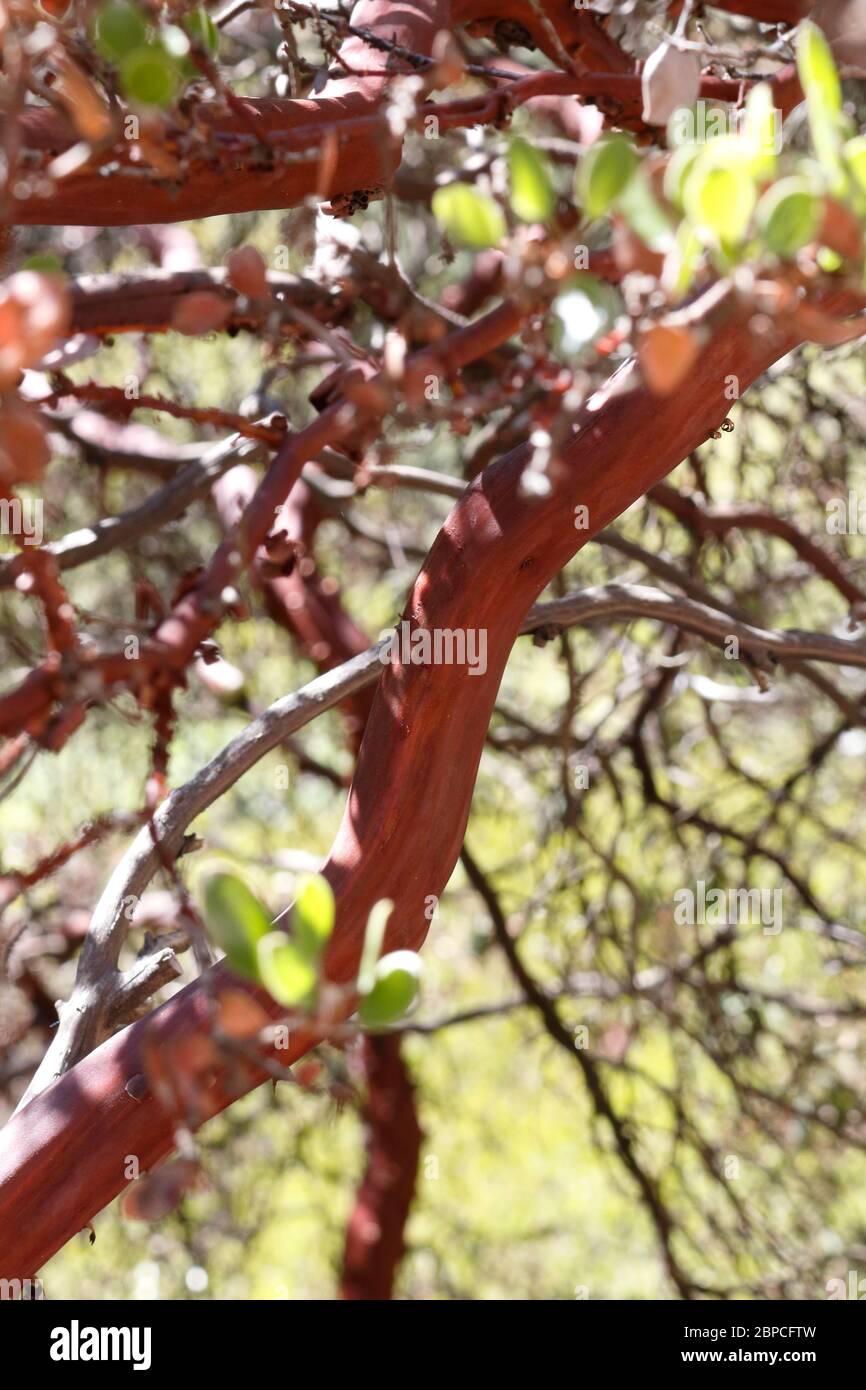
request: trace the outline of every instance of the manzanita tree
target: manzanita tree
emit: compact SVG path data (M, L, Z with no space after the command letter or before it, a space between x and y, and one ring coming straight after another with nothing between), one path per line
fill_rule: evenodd
M139 827L84 924L63 937L76 979L54 1022L34 1008L9 1039L6 1085L16 1110L0 1136L0 1276L27 1279L121 1191L131 1216L157 1218L194 1182L193 1133L265 1079L293 1080L311 1048L361 1049L367 1079L368 1169L346 1239L344 1295L389 1297L403 1242L421 1139L399 1041L417 1003L423 941L457 863L483 905L520 997L577 1065L592 1105L648 1214L672 1289L685 1297L721 1292L677 1243L677 1220L605 1067L625 1069L629 1041L583 1045L559 998L646 999L732 1082L747 1118L756 1100L800 1113L799 1101L766 1095L729 1038L712 1045L713 1028L775 1002L745 980L741 915L715 919L724 930L659 962L637 933L657 920L615 852L597 849L604 890L586 886L582 912L623 888L636 904L629 928L612 916L558 990L534 975L489 875L463 842L484 743L523 759L544 748L562 758L560 834L574 831L590 781L572 780L577 751L628 824L641 821L616 761L628 757L644 801L678 838L683 827L777 873L847 950L863 944L853 924L837 935L806 874L759 827L718 826L704 804L684 808L654 770L644 728L666 705L690 635L743 664L763 686L770 666L788 666L823 706L804 766L812 774L862 718L863 643L817 610L810 629L761 608L761 586L730 573L715 594L700 569L709 541L745 531L780 539L858 622L865 599L849 560L774 507L713 501L702 449L747 416L750 387L786 363L813 415L820 412L795 350L835 363L865 331L866 136L860 131L866 46L860 0L730 0L714 5L556 0L359 0L355 7L255 0L192 7L183 0L0 0L3 108L0 319L0 454L8 651L17 666L0 695L1 768L10 792L24 793L31 764L56 758L118 702L151 730L150 767L138 808L86 824L29 868L4 867L5 957L15 989L39 993L14 951L39 928L32 895L110 833ZM290 742L298 730L337 705L354 762L342 821L321 872L300 880L294 904L268 904L233 870L188 884L193 822L271 750L288 742L303 771L343 788L342 776ZM631 711L616 731L586 730L600 693L576 665L569 629L649 619L674 634L665 655L603 700ZM382 580L424 557L394 628L375 644L318 560L323 523L336 518ZM258 712L217 643L262 610L319 674ZM553 734L515 716L506 732L491 723L511 650L524 633L561 646L565 713ZM257 388L219 406L182 400L154 350L167 334L242 346ZM250 721L187 781L171 763L192 673L220 701L245 704ZM62 496L95 468L154 480L81 529L65 524ZM129 560L116 618L102 622L77 583L111 557ZM613 524L642 499L677 525L682 544L644 545ZM672 1125L724 1187L720 1153L671 1086ZM166 226L232 213L229 253L210 264L186 229ZM192 553L174 525L204 500L222 535L210 553ZM855 1104L830 1117L810 1101L802 1115L857 1150L866 1144ZM403 529L379 528L354 503L381 488L409 501ZM170 891L170 932L138 939L149 884L160 876ZM800 1019L839 1011L859 1020L862 985L840 1001L774 1000ZM426 555L414 506L426 494L454 500ZM621 564L601 584L568 566L591 540ZM856 382L833 408L837 442L863 426ZM431 468L400 462L407 441L436 453ZM770 829L797 778L767 791ZM118 373L118 348L135 341L137 368ZM797 418L755 397L765 423ZM837 688L820 664L838 665L855 684ZM690 491L663 481L688 460ZM147 543L163 535L167 548L149 569ZM261 233L252 213L283 213ZM817 1068L813 1037L795 1044Z

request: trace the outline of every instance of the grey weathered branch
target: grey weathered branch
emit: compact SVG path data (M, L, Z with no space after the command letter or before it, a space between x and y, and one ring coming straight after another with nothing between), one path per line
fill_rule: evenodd
M169 796L156 811L152 825L144 826L114 870L95 909L81 954L73 996L61 1009L57 1033L21 1101L20 1106L95 1047L110 1031L108 1014L123 982L117 964L134 906L162 863L174 859L190 822L229 789L251 767L283 739L376 678L381 670L377 646L274 703L232 740L207 766Z
M176 980L182 973L182 968L172 946L163 946L147 955L140 957L131 968L119 976L106 1011L107 1031L112 1031L128 1022L132 1021L158 990Z
M210 448L202 457L183 464L169 480L140 504L116 516L102 519L93 526L80 529L44 546L44 550L55 557L61 570L77 567L122 546L127 546L180 518L193 501L207 494L214 481L240 460L247 458L261 446L255 441L235 436ZM15 556L0 557L0 588L11 587L15 581L16 571Z
M57 1033L20 1104L25 1103L97 1045L111 1030L111 1008L121 984L117 963L133 906L161 865L176 857L188 825L269 751L320 714L376 680L381 671L381 643L279 700L253 721L204 768L167 798L154 816L154 826L142 829L112 874L96 908L80 958L76 985L71 999L63 1006ZM722 647L732 635L756 663L817 660L866 670L866 643L792 629L780 632L761 629L686 597L674 596L648 586L611 583L532 607L523 625L522 633L552 632L571 625L644 618L668 623Z
M60 571L65 571L90 562L116 549L129 546L182 517L192 503L207 495L214 482L238 462L252 457L261 446L258 442L235 435L214 445L201 454L180 464L164 483L141 503L113 517L106 518L42 546L57 560ZM466 482L422 469L371 465L366 470L370 482L383 486L397 486L457 497L465 490ZM350 477L356 466L332 449L324 450L321 462L329 473ZM0 589L12 587L16 577L15 556L0 556ZM377 529L353 512L349 517L353 529L374 540L380 539ZM320 492L325 491L324 475L309 463L304 470L304 477ZM341 504L340 495L328 492L325 499L333 506ZM404 543L404 550L414 555L418 548ZM357 495L355 489L347 486L346 498Z
M648 618L667 623L723 646L729 637L736 637L741 648L758 661L767 658L783 663L789 661L817 660L848 667L866 669L866 643L795 629L775 631L759 628L688 598L670 595L663 591L645 586L614 583L591 588L535 608L530 613L528 622L543 608L546 626L554 627L631 618Z

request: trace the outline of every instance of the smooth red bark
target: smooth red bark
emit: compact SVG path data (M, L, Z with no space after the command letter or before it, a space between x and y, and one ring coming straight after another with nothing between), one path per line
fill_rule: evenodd
M341 827L325 869L337 896L337 926L328 960L329 974L341 982L354 977L369 909L384 896L397 901L386 945L419 948L427 932L426 898L443 892L461 846L483 741L504 667L525 613L538 594L579 548L705 440L726 415L728 378L737 377L741 390L795 345L790 335L756 332L749 311L729 297L718 308L717 321L686 387L661 400L646 389L633 360L583 407L558 461L547 497L525 497L519 489L528 449L519 448L484 471L456 504L422 568L407 609L409 620L433 628L487 628L488 671L475 679L459 666L388 666L379 685ZM175 1077L198 1121L216 1113L265 1078L262 1068L237 1058L227 1059L211 1038L214 1001L230 992L258 1002L262 1017L278 1014L273 1003L219 966L145 1019L113 1037L32 1101L0 1134L0 1277L30 1275L124 1187L124 1158L133 1152L146 1171L172 1148L175 1120L141 1079L147 1052ZM312 1039L298 1034L276 1058L285 1065L309 1049ZM840 291L826 305L836 313L852 312L857 305ZM589 510L589 530L575 530L574 508L581 503Z
M415 1189L422 1136L415 1109L414 1090L401 1051L400 1035L366 1036L362 1045L368 1092L363 1114L367 1128L367 1165L348 1223L340 1296L346 1300L389 1300L392 1294L396 1273L404 1252L406 1226Z
M399 163L401 142L390 135L386 121L379 119L373 139L367 118L377 113L385 84L393 76L386 69L388 54L370 47L359 38L348 37L339 52L349 71L382 71L382 76L343 77L328 82L322 94L306 99L239 99L233 111L223 102L199 103L194 117L204 139L191 143L182 178L175 185L164 178L142 178L131 161L132 141L120 137L110 154L122 172L105 175L95 166L67 176L52 192L41 193L36 178L26 196L12 196L8 221L20 224L122 225L174 221L267 208L290 208L314 194L323 200L386 186ZM352 14L354 23L418 54L430 55L436 33L450 24L450 0L402 0L396 7L391 0L360 0ZM24 148L60 155L80 138L66 117L48 107L25 110L18 122ZM157 141L170 154L184 152L183 129L169 126L168 137L159 134ZM288 163L274 156L288 153ZM250 134L260 138L258 151Z
M221 101L199 103L194 114L201 139L190 141L181 126L171 122L153 141L182 164L183 174L174 183L163 174L143 174L144 162L132 163L133 142L122 137L92 165L43 190L44 170L25 166L10 197L6 221L24 225L120 225L187 220L218 214L295 207L309 197L325 200L371 195L388 187L400 162L402 141L391 130L382 109L382 94L393 73L385 70L388 55L351 36L340 49L346 63L360 72L382 71L382 76L344 77L328 82L322 94L304 99L238 98L231 108ZM395 6L391 0L361 0L353 12L353 22L414 53L430 56L435 35L453 22L492 31L505 20L520 25L558 67L563 55L528 0L504 0L498 7L485 0L410 0ZM574 9L571 0L545 0L544 12L555 27L570 61L576 59L583 81L566 72L563 93L579 91L624 126L641 129L641 88L633 60L618 48L594 14ZM66 116L47 107L25 109L18 119L22 146L34 155L60 155L80 138ZM502 110L498 97L488 108L477 98L441 106L441 129L499 118ZM725 0L721 7L767 19L801 18L802 0ZM803 96L793 67L781 70L773 80L775 102L785 115ZM706 100L736 102L742 99L743 83L707 76L700 92Z

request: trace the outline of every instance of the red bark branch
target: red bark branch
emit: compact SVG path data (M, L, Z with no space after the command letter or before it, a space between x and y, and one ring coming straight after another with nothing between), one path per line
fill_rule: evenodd
M634 67L634 60L620 49L607 32L601 18L585 9L576 9L571 0L543 0L543 4L533 6L529 0L509 0L496 4L488 0L455 0L455 15L474 32L517 36L521 28L535 47L558 64L561 57L560 47L573 59L578 59L584 67L611 72L628 72ZM556 34L559 44L552 42L552 30ZM518 47L517 37L510 40Z
M368 1091L364 1112L367 1129L367 1165L348 1224L340 1296L346 1300L390 1300L396 1272L404 1252L404 1232L415 1190L418 1161L423 1137L416 1114L414 1091L401 1051L400 1034L364 1037L363 1052Z
M147 708L167 684L176 683L201 643L218 626L242 564L248 564L271 530L277 510L282 507L305 463L330 445L351 442L356 446L364 431L380 422L392 402L391 385L383 374L364 373L359 368L330 381L322 399L322 413L299 433L289 436L279 450L244 512L237 538L223 542L198 580L179 600L137 657L129 658L123 653L81 653L68 670L49 660L32 670L21 684L0 698L0 734L8 736L24 730L36 736L44 736L57 702L64 719L81 719L86 701L119 686L133 689ZM483 317L413 355L407 363L404 390L408 393L431 372L449 377L503 343L522 325L522 311L507 301Z
M404 1232L414 1193L422 1135L417 1119L413 1089L401 1051L401 1036L397 1034L363 1037L360 1050L368 1090L363 1110L367 1133L367 1164L347 1225L341 1297L354 1300L389 1300L394 1281L404 1248ZM299 549L289 574L267 575L267 562L259 561L253 570L273 620L288 630L321 671L328 670L367 649L370 641L344 610L337 588L328 586L316 569L313 553L315 534L325 515L313 489L299 478L280 514L275 527L289 545ZM342 703L349 742L357 754L375 697L374 685L357 691ZM241 467L221 481L215 489L223 514L231 488L245 485Z
M414 1193L422 1136L416 1113L414 1090L401 1052L402 1038L398 1035L364 1036L360 1048L367 1089L363 1112L367 1133L367 1163L347 1225L341 1292L346 1300L390 1300L394 1281L404 1248L404 1233ZM266 605L274 620L287 629L322 672L365 650L370 642L345 611L336 588L327 587L314 565L313 546L316 532L325 515L313 489L301 478L293 489L277 521L289 542L300 547L303 555L288 574L268 578L261 563L253 570L264 592ZM357 754L376 694L372 685L357 691L342 704L350 744Z
M69 149L79 138L64 116L51 108L25 109L18 121L21 144L31 160L30 176L17 180L9 201L8 220L23 225L122 225L178 221L219 214L294 207L312 195L322 200L378 195L389 186L400 162L402 141L392 133L381 100L391 76L384 54L353 35L339 51L349 67L371 75L329 81L321 95L306 99L248 98L200 103L195 110L196 138L182 126L169 124L160 139L161 148L184 168L182 181L170 180L151 169L141 151L132 159L133 142L121 137L90 166L63 178L50 193L43 192L45 162ZM539 96L578 95L593 101L622 127L643 130L640 76L592 15L572 10L570 0L546 0L545 10L563 39L566 53L585 54L593 66L589 72L541 72L466 100L422 105L417 122L433 113L443 130L502 120L519 104ZM524 26L549 57L560 57L535 9L523 0L502 6L507 13L490 16L490 0L415 0L396 9L388 0L361 0L353 14L354 23L413 52L429 57L436 33L456 22L479 21L483 29L509 18ZM803 97L793 64L771 77L776 104L786 115ZM700 94L707 101L739 102L750 84L705 75Z
M298 308L323 323L333 324L340 321L348 309L348 298L340 291L309 279L273 271L268 273L268 296L252 302L238 295L227 282L224 268L211 268L172 272L155 270L130 276L110 274L82 276L70 282L71 332L105 335L121 332L153 332L169 330L178 307L186 295L199 291L210 291L225 301L231 312L226 327L259 332L270 324L275 312L283 328L297 328L292 312Z
M389 1300L403 1250L404 1232L413 1197L422 1136L416 1114L413 1088L401 1052L401 1039L398 1035L366 1036L360 1046L367 1091L363 1113L367 1134L367 1166L348 1221L341 1290L343 1299ZM303 651L323 672L365 650L370 641L345 612L337 590L326 587L313 562L313 540L324 513L313 489L299 478L279 516L278 528L291 546L300 548L289 574L268 576L262 563L253 568L272 619L291 633ZM255 475L246 465L239 465L215 485L214 492L223 523L229 528L255 488ZM357 754L375 694L373 685L356 692L341 704L350 743Z
M690 310L711 331L687 388L661 399L647 391L633 359L585 404L551 475L551 491L544 497L524 497L519 484L530 455L523 446L484 471L453 508L419 575L406 613L411 622L431 628L486 628L488 661L486 674L471 680L460 666L388 666L383 672L342 823L325 869L337 897L337 925L328 958L328 973L339 982L354 977L369 910L382 897L396 900L387 947L420 947L427 930L426 898L441 894L459 853L487 725L508 655L529 604L577 550L707 438L727 413L726 379L733 374L743 390L796 343L788 333L755 333L750 312L730 291L716 289ZM279 1011L267 997L217 967L147 1018L111 1038L28 1104L0 1135L0 1277L30 1275L124 1187L124 1156L134 1152L146 1171L172 1148L175 1119L144 1081L146 1052L174 1077L201 1122L262 1081L266 1071L249 1060L226 1054L212 1037L215 1001L247 1000L248 1035ZM274 1055L283 1065L296 1059L316 1040L295 1034L288 1048ZM854 298L837 289L825 306L836 314L854 311ZM576 506L588 507L589 529L575 530Z
M404 1231L413 1198L422 1135L417 1119L413 1089L401 1052L401 1036L397 1035L365 1036L360 1047L368 1094L363 1111L367 1134L367 1165L348 1221L341 1291L344 1299L389 1300L404 1246ZM298 548L290 573L268 577L266 563L258 563L253 570L273 619L292 634L301 648L323 672L365 650L370 642L344 610L337 589L326 586L315 566L312 546L324 513L313 489L299 478L282 510L276 527L289 545ZM232 526L236 507L243 508L255 486L255 474L243 464L215 484L214 493L225 525ZM354 692L342 705L350 743L357 754L375 694L373 685Z
M64 178L49 195L34 187L12 195L8 220L20 224L122 225L172 221L259 209L293 207L312 194L325 199L386 186L400 160L400 141L393 138L379 107L383 90L393 74L386 68L388 56L351 35L341 46L340 57L347 69L377 75L330 80L320 96L297 100L236 98L233 102L200 103L195 109L195 137L179 125L170 126L159 140L165 154L184 161L183 183L141 175L141 164L132 161L133 142L120 136L111 149L100 152L100 164L119 163L120 170L103 176L98 164ZM353 14L354 23L409 50L429 57L436 33L450 24L449 0L405 0L397 7L389 0L360 0ZM37 155L60 155L80 138L65 117L49 107L24 110L19 120L21 146Z

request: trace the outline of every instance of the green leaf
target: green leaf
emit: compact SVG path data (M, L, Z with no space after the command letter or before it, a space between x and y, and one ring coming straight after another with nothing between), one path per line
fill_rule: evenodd
M182 20L182 25L190 39L201 47L211 56L215 56L218 52L220 36L218 27L212 18L202 6L188 13Z
M683 192L685 210L694 227L722 247L736 246L744 240L757 200L757 194L750 168L747 148L735 139L731 142L719 140L706 145L686 176Z
M836 252L830 248L826 247L820 247L817 254L816 259L819 266L825 273L830 274L838 273L844 264L842 257Z
M700 264L704 249L699 236L688 221L683 221L678 228L674 245L668 253L662 273L662 286L674 301L681 299L691 287Z
M508 158L511 184L510 204L514 213L520 220L527 222L545 222L552 216L556 203L556 198L546 161L526 140L518 137L511 141Z
M455 244L480 249L499 245L506 233L506 224L502 210L491 197L481 194L468 185L456 182L436 190L433 196L432 207L435 218L449 239Z
M259 977L257 963L257 943L272 930L271 916L264 906L241 879L229 873L220 873L210 876L205 885L204 898L208 932L212 939L224 952L231 967L239 973L256 981Z
M415 1001L419 992L422 967L420 958L415 952L400 950L386 955L376 964L372 989L363 996L359 1010L359 1018L366 1028L376 1028L390 1025L403 1017Z
M746 100L743 136L751 151L751 172L756 179L763 182L772 178L776 168L780 123L780 114L773 101L772 89L768 83L762 81L751 89Z
M860 217L866 217L866 136L859 135L847 141L843 147L842 154L845 165L854 183L851 193L852 204Z
M866 135L859 135L847 141L843 148L843 155L855 179L862 189L866 192Z
M319 981L318 965L293 941L283 931L275 931L261 938L257 946L257 959L258 975L265 988L278 1003L289 1008L312 1006L315 1002Z
M587 218L594 219L606 213L624 192L638 165L638 156L631 142L621 135L595 142L580 162L576 175L576 196Z
M173 104L179 88L179 73L174 60L160 44L145 44L126 54L121 61L119 67L121 86L126 97L142 105L165 107Z
M673 228L663 208L657 200L647 177L640 171L628 184L619 199L617 206L633 231L650 250L664 254L670 246L673 238Z
M291 915L293 937L300 951L312 961L317 961L332 933L335 919L335 900L330 884L322 875L306 875L301 882Z
M804 246L814 239L821 221L823 203L806 180L793 176L781 180L770 188L762 197L757 207L757 221L763 241L769 250L784 258L791 258Z
M665 196L670 203L682 209L684 205L684 190L685 182L698 157L702 152L702 147L696 144L684 144L677 147L669 159L665 170L663 187Z
M364 943L358 977L358 989L361 994L367 994L373 987L376 966L381 952L386 927L394 906L393 901L389 899L382 899L375 904L369 915L366 927Z
M807 20L799 28L796 44L796 55L799 77L806 97L809 122L814 147L820 161L830 175L834 192L838 189L840 166L839 156L845 123L843 114L841 84L831 49L821 29L811 21Z
M24 260L21 264L21 269L56 275L64 273L62 262L56 254L44 251L35 253Z
M830 46L821 29L812 20L806 20L799 28L796 43L796 58L799 77L811 111L813 105L828 114L838 114L842 112L842 93L840 80Z
M132 5L117 4L106 6L97 14L94 27L94 38L96 47L101 56L110 61L114 61L147 42L147 23L142 12Z

